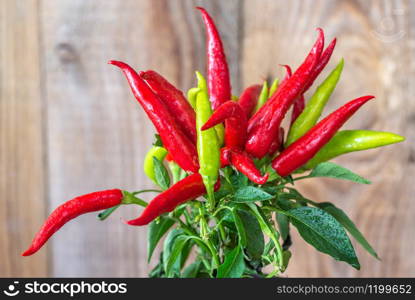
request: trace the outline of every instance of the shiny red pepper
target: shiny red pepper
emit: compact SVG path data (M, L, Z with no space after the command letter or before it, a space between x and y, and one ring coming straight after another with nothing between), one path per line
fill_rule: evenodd
M271 157L279 150L281 151L283 147L284 143L284 136L285 132L283 127L280 127L279 130L278 136L276 140L274 140L270 147L268 155Z
M248 139L245 146L247 152L257 158L261 158L267 154L273 141L277 139L280 125L286 113L289 109L296 98L303 92L304 88L309 81L314 69L316 66L320 57L324 43L324 36L323 31L319 28L319 36L311 51L303 63L289 79L281 86L261 109L257 112L249 122L248 127ZM252 130L250 128L251 120L256 118L259 118L257 123Z
M314 70L312 75L309 81L300 97L294 102L290 125L291 124L295 123L294 122L304 109L305 105L304 93L311 87L315 80L327 64L328 63L333 52L336 44L336 38L335 38L324 51L322 54L318 63Z
M155 71L151 70L144 72L139 72L140 75L150 87L153 91L165 104L176 121L182 128L184 132L192 142L196 144L196 127L195 114L194 110L181 91L174 86L163 77Z
M153 123L160 136L164 146L168 151L176 163L184 170L194 172L198 172L199 167L198 163L196 146L192 142L183 132L161 99L157 96L137 73L128 65L119 61L110 61L109 63L121 68L125 75L133 93L138 102L139 102Z
M232 165L239 171L248 177L252 181L260 185L264 184L268 181L269 173L262 176L260 172L257 168L252 159L246 152L240 149L232 148L230 150L229 159Z
M194 199L205 194L207 192L201 176L199 173L195 173L181 180L165 191L156 196L147 206L138 218L128 221L127 224L135 226L139 226L146 225L162 214L172 211L180 204ZM220 185L220 181L215 185L215 190L219 189Z
M247 128L247 119L244 112L241 108L238 103L232 101L228 101L217 108L206 123L203 125L202 130L206 130L216 125L226 121L225 132L225 145L229 147L243 148L246 140Z
M305 99L303 94L298 98L296 99L293 105L293 109L292 111L290 125L292 125L300 114L301 114L305 107Z
M293 108L291 117L291 121L290 124L292 124L295 120L301 113L303 110L305 106L305 101L304 94L302 94L294 101L293 106ZM285 65L282 66L285 67L287 72L285 77L282 83L283 85L287 80L287 79L291 77L292 75L292 71L290 67L291 66ZM272 151L269 152L273 153ZM275 144L277 143L275 142L274 142Z
M281 86L286 83L286 82L292 75L292 70L290 66L288 65L280 65L286 69L286 74L282 82L281 81Z
M255 114L249 121L249 123L248 132L252 132L259 123L260 119L261 121L261 117L259 114ZM279 86L280 89L286 82L286 80L292 76L292 71L289 65L280 65L286 69L286 74L281 83ZM267 102L263 105L266 106L268 105L268 102ZM270 95L272 99L272 97L275 93L274 91L273 95Z
M26 251L22 253L22 256L29 256L37 252L48 240L55 232L72 219L86 213L103 210L121 204L123 197L122 191L118 189L114 189L110 190L100 191L77 197L64 203L58 207L50 214Z
M247 87L241 94L238 102L241 108L244 112L247 118L251 118L250 117L256 106L256 104L262 88L262 86L258 84Z
M227 147L223 147L222 149L221 147L220 154L221 168L223 168L229 165L230 165L230 161L231 149Z
M219 33L211 17L203 7L196 7L201 12L206 30L207 48L206 46L208 77L208 85L209 95L213 110L225 102L231 100L231 88L229 71L223 46Z
M337 39L335 37L323 52L311 76L309 81L304 90L303 93L307 91L311 86L314 82L315 80L327 64L329 61L336 45L336 43Z
M280 176L287 176L310 160L334 135L339 129L361 106L374 97L372 96L364 96L351 101L341 107L322 120L313 127L304 135L285 149L282 153L273 160L272 166Z

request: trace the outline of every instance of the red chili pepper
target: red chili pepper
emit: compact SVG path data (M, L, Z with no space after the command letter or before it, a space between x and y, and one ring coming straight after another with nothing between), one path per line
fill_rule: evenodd
M248 177L252 181L256 183L261 185L266 183L268 179L269 175L268 173L261 177L261 172L258 170L250 156L245 152L240 149L232 148L230 150L230 161L233 166L239 171Z
M279 128L278 138L271 144L270 149L268 155L272 157L279 149L281 152L284 144L284 128L282 127Z
M285 84L288 79L292 76L292 70L290 66L288 65L280 65L286 69L286 74L282 82L281 81L281 85Z
M179 205L187 201L192 200L206 193L206 189L201 176L198 172L188 176L178 182L165 191L156 196L147 206L138 218L128 221L127 224L137 226L146 225L164 213L172 211ZM219 180L215 186L215 190L219 189L220 185L220 181Z
M207 48L206 52L207 56L208 82L208 87L210 99L214 111L215 109L223 103L231 99L231 88L229 71L224 50L220 36L212 18L203 7L196 7L202 14L202 15L206 30Z
M315 80L327 64L329 61L336 45L337 40L335 37L327 47L322 54L311 76L310 80L306 86L303 92L304 93L305 92L311 87Z
M334 135L345 122L365 103L369 100L375 98L372 96L364 96L351 101L341 107L322 120L313 127L303 136L288 147L278 156L272 161L272 166L280 176L287 176L310 160Z
M199 167L198 163L196 146L192 142L184 133L174 119L161 99L156 95L153 92L140 76L127 64L119 61L109 61L109 63L121 68L126 77L128 82L135 97L141 105L149 117L159 133L164 146L171 155L176 163L184 170L194 172L198 172Z
M86 213L103 210L121 204L123 197L122 191L118 189L113 189L111 190L100 191L77 197L64 203L57 208L50 214L26 251L22 253L22 256L29 256L37 252L57 230L72 219Z
M244 90L240 97L238 102L241 108L245 113L245 114L249 119L255 107L262 88L262 86L258 84L249 87Z
M182 92L155 71L151 70L144 72L140 72L139 74L150 87L153 91L165 104L177 122L183 129L184 132L192 142L196 144L196 129L195 112L185 97Z
M315 80L327 64L334 50L336 43L336 38L335 38L324 51L321 56L319 61L313 72L313 74L310 79L304 90L302 95L294 101L290 124L292 125L296 119L301 113L304 109L305 105L304 93L311 87Z
M272 96L270 100L266 102L264 106L254 115L252 117L249 121L248 128L248 134L254 131L257 127L260 122L263 118L263 115L268 109L271 105L271 100L275 99L277 92L275 92ZM322 43L321 48L321 52L324 45L324 34L322 29L318 28L319 36L316 42L308 55L306 59L300 67L304 65L307 60L312 52L316 50L316 47L321 47L316 45ZM279 87L277 91L281 91L284 87L288 80L288 79L292 77L292 68L288 65L280 65L286 69L286 74ZM313 74L310 69L308 76L307 83ZM315 62L315 68L319 62ZM317 60L320 58L318 57L315 59ZM300 69L298 67L297 71Z
M300 114L301 114L305 107L305 99L303 94L298 98L296 99L293 105L293 108L291 118L290 125L292 125Z
M245 147L246 151L255 157L260 158L267 154L273 141L277 139L279 128L283 118L295 99L302 93L311 76L316 65L320 57L324 43L324 36L323 31L319 28L319 36L311 51L303 63L289 79L287 79L286 83L279 88L263 107L250 119L248 126L248 138ZM259 118L252 131L250 128L251 121L253 118L255 123L255 118Z
M202 130L206 130L212 127L225 121L226 119L225 134L225 142L226 146L230 147L243 148L246 140L247 128L247 119L243 111L238 103L232 101L228 101L217 108L206 123L203 125Z
M231 150L229 147L223 147L222 149L221 147L220 154L221 168L223 168L229 165L230 164L230 160Z

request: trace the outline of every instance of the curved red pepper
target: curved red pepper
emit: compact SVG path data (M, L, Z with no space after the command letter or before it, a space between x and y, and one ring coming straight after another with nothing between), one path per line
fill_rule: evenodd
M288 65L280 65L286 69L286 74L282 82L281 81L281 86L286 83L286 82L292 75L292 70L290 66Z
M139 226L146 225L164 213L172 211L179 205L187 201L192 200L206 193L206 189L201 176L199 173L195 173L181 180L165 191L156 196L147 206L138 218L128 221L127 224L135 226ZM215 190L219 189L220 185L220 181L215 186Z
M259 123L261 116L259 115L254 115L249 121L248 128L248 132L252 132ZM283 80L282 80L280 85L279 88L281 88L287 81L292 75L292 71L290 66L288 65L280 65L285 68L286 73ZM269 104L268 103L268 102L265 102L264 106ZM273 141L274 145L278 142L277 141Z
M287 176L303 165L315 155L334 135L345 122L365 103L375 97L371 96L364 96L351 101L341 107L329 115L318 123L303 136L296 141L287 148L278 156L272 161L272 166L280 176Z
M220 149L220 154L221 168L223 168L229 165L230 165L230 161L231 149L228 147L224 147Z
M182 128L184 132L192 142L196 144L196 127L195 114L194 110L181 91L179 90L162 76L155 71L152 70L144 71L138 73L150 87L157 96L163 101L177 122Z
M156 95L153 92L140 76L127 64L119 61L109 61L109 63L121 68L126 77L128 82L135 97L147 114L159 133L164 146L171 155L176 163L184 170L194 172L198 172L199 167L198 163L196 146L192 142L184 133L174 119L161 99Z
M224 50L220 36L212 18L203 7L196 7L201 12L206 30L207 48L206 46L208 77L208 87L210 99L213 109L214 110L223 103L231 99L231 88L229 71Z
M248 177L252 181L260 185L264 184L268 181L269 174L265 174L264 176L261 176L261 172L257 168L250 156L245 152L239 149L231 148L230 151L230 161L233 166L239 171Z
M34 238L30 246L26 251L22 253L22 256L29 256L37 252L48 240L55 232L72 219L86 213L103 210L121 204L123 197L122 191L118 189L113 189L111 190L100 191L77 197L62 204L53 211L46 220L43 225Z
M335 37L323 52L311 76L309 81L304 90L303 93L307 91L311 86L314 82L315 80L321 72L325 67L329 61L336 45L337 40Z
M268 155L272 157L278 150L282 151L282 148L284 144L284 136L285 132L283 127L280 127L277 139L271 144Z
M243 111L238 103L232 101L228 101L217 108L206 123L202 126L201 130L206 130L212 127L225 121L226 119L225 134L225 142L226 146L230 147L243 148L246 140L247 128L247 119Z
M238 103L245 114L247 118L249 118L254 110L256 106L259 96L261 92L262 86L258 84L250 86L243 91L239 98Z
M279 88L263 107L253 116L259 118L258 122L251 131L248 124L248 139L245 146L247 152L257 158L261 158L267 154L273 141L277 139L279 128L283 118L293 102L302 92L307 84L320 57L324 42L324 36L323 31L319 28L319 36L311 51L303 63L289 79L287 79L286 83Z
M305 99L303 93L301 96L294 101L293 108L292 112L291 117L290 125L292 125L300 114L301 114L305 107Z

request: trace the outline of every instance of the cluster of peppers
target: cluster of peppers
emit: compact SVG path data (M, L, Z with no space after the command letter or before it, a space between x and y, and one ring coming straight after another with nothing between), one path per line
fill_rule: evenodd
M165 186L163 191L147 204L134 194L116 189L97 192L75 198L59 206L47 219L24 256L31 255L38 251L55 232L68 221L84 213L103 210L105 217L121 204L138 204L146 207L138 218L128 221L129 225L140 226L148 224L165 213L172 211L182 203L205 196L207 210L212 212L217 208L218 202L215 196L223 180L221 173L231 169L247 177L252 184L258 186L275 182L275 178L292 178L291 175L315 168L319 164L345 153L373 148L399 142L405 138L392 133L363 130L351 130L339 131L340 127L364 104L375 97L366 95L350 101L319 121L322 112L340 77L343 67L343 59L319 86L306 104L304 95L328 63L336 44L336 38L324 50L324 32L319 28L317 40L301 65L294 72L286 65L286 76L280 83L276 79L269 88L267 82L250 86L243 91L239 98L232 96L229 71L221 39L212 19L204 9L199 7L205 25L207 36L207 80L197 71L198 85L188 91L187 97L157 72L151 70L138 72L125 63L118 61L108 62L120 68L124 74L135 97L154 125L162 141L150 150L145 159L144 170L148 177L160 185L156 177L163 161L167 161L170 167L174 183L171 187ZM281 125L284 117L292 107L292 113L288 133Z

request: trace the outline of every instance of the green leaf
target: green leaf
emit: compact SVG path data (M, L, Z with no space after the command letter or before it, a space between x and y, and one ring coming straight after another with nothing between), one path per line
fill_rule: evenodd
M178 275L180 272L180 261L179 257L176 257L176 258L173 265L170 265L169 272L167 271L168 269L168 262L171 255L172 250L175 240L175 239L184 234L184 230L177 228L176 228L169 232L169 233L164 241L163 248L163 265L165 272L169 277L173 277L173 275Z
M230 175L230 180L232 184L235 188L243 187L248 185L249 180L243 173L237 172L233 172L231 176Z
M157 184L158 185L164 190L168 189L170 185L170 178L167 170L161 161L160 161L155 157L153 157L154 166L155 180Z
M289 233L289 221L287 216L281 213L276 213L276 220L278 224L279 228L279 231L284 242L287 238Z
M366 184L372 183L368 180L337 164L330 162L324 162L316 166L307 177L327 177L348 180L359 183Z
M255 260L259 260L264 251L265 243L263 234L259 223L255 216L249 211L243 210L237 210L234 212L238 215L239 219L243 226L246 237L246 242L245 247L249 257Z
M183 267L186 263L187 259L188 259L192 249L194 245L194 242L192 241L188 241L190 242L186 243L181 253L180 267L183 268Z
M378 259L379 259L378 255L363 235L357 228L350 218L344 213L344 211L335 206L331 203L326 202L324 203L319 203L319 207L324 210L333 216L356 240L359 244L373 256Z
M246 205L250 208L252 212L255 216L258 221L262 231L265 234L271 239L272 239L276 248L278 263L279 267L283 268L283 262L282 249L279 243L279 239L280 235L276 230L270 223L269 221L263 213L261 209L256 204L252 203L247 203Z
M270 255L270 252L275 248L275 244L274 244L273 240L270 239L266 245L265 246L263 253L264 256L266 256Z
M285 207L284 210L288 210L287 207L296 206L300 205L302 206L306 206L307 202L311 201L309 200L299 193L296 189L290 188L287 187L288 191L289 192L282 192L278 193L277 200L278 198L278 203L282 205L281 207ZM298 203L293 203L289 200L294 200Z
M240 188L235 192L233 201L241 203L246 202L251 202L269 200L273 198L274 197L270 194L258 188L251 186L245 186Z
M236 228L237 228L239 241L241 246L245 247L247 244L247 237L244 225L237 211L237 209L232 209L232 216L233 216Z
M243 253L240 246L239 245L225 255L224 263L223 264L219 266L217 273L217 278L240 278L242 275L245 269L245 265L244 260Z
M198 274L202 264L200 260L194 262L184 269L184 270L181 277L184 278L196 278Z
M148 237L148 247L147 251L148 255L148 262L150 262L153 253L155 248L160 240L163 236L172 226L175 222L175 221L169 218L162 216L161 216L155 221L151 222L149 226Z
M180 256L183 249L186 244L191 238L190 236L180 235L175 238L172 246L171 249L170 255L168 256L166 265L165 269L168 277L172 277L174 273L173 267L178 260L180 263Z
M341 261L345 261L357 269L360 269L360 265L355 253L354 249L344 229L338 221L332 216L323 210L315 207L299 207L285 212L291 219L291 223L295 226L304 240L313 246L318 250L331 256L335 259Z
M98 219L101 221L103 221L111 215L120 205L116 205L116 206L111 207L105 210L98 214Z

